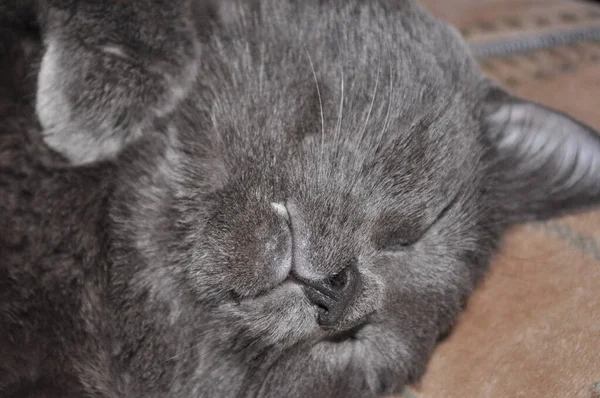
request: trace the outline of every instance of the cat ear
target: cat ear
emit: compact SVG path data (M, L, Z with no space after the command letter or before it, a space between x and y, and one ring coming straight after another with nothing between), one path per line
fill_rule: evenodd
M600 138L594 129L562 112L512 95L494 86L488 93L484 101L482 119L486 140L490 146L491 160L489 180L491 191L495 193L500 204L506 211L506 222L519 222L535 219L542 219L560 215L568 212L585 209L600 203Z

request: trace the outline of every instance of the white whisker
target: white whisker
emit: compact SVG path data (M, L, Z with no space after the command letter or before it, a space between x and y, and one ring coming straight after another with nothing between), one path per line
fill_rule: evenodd
M342 67L341 76L341 93L339 109L338 115L338 119L336 127L335 136L334 141L337 142L339 135L341 132L343 114L344 96L345 95L344 90L344 81L345 77L343 68Z
M265 53L265 48L264 44L263 44L260 49L260 59L259 80L259 91L262 95L263 89L264 76L265 68L265 61L264 57Z
M379 60L377 68L376 80L373 92L371 101L365 122L360 136L359 142L362 142L367 129L367 125L368 125L374 104L378 87L380 72L380 62L381 58L379 56Z
M393 75L391 65L390 67L390 85L389 90L388 107L386 115L382 129L379 135L378 141L376 147L377 149L380 146L388 127L390 116L391 111L393 94L394 86Z
M317 91L320 109L321 125L321 142L320 147L319 164L321 164L323 155L324 139L325 132L324 131L324 116L322 99L320 91L319 84L317 76L312 59L308 50L309 49L305 49L307 54L311 68Z

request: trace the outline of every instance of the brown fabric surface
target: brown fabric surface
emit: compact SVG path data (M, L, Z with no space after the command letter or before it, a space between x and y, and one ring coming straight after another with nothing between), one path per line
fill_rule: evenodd
M479 397L497 398L514 397L600 398L600 210L517 228L509 234L486 279L472 297L453 334L437 348L422 384L406 391L404 397L426 398ZM586 42L529 53L488 59L482 62L482 70L517 94L566 111L600 130L600 42ZM457 25L469 41L474 42L501 37L517 37L535 32L568 29L574 26L600 26L600 5L563 0L421 0L433 13Z
M431 363L419 396L430 397L589 397L594 381L600 378L600 362L598 350L600 346L600 269L596 259L589 257L560 237L551 236L542 229L523 227L508 237L505 249L497 259L487 280L475 294L456 331L449 340L441 345Z

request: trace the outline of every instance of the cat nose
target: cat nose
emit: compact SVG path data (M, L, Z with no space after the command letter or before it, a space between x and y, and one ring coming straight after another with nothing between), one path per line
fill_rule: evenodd
M317 320L320 326L326 329L334 327L342 318L346 310L359 292L360 284L360 280L358 271L355 265L353 265L345 268L335 275L329 278L320 280L309 280L301 279L304 285L304 292L308 299L315 305L321 309Z

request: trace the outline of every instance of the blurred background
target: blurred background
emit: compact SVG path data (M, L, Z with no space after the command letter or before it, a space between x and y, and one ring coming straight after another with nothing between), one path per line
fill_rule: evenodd
M454 332L436 351L423 382L405 392L405 398L513 398L600 398L600 210L520 227L510 233L502 251L493 263L489 276L470 301ZM564 110L600 130L600 2L565 0L418 0L434 14L455 25L472 46L484 72L518 95Z

